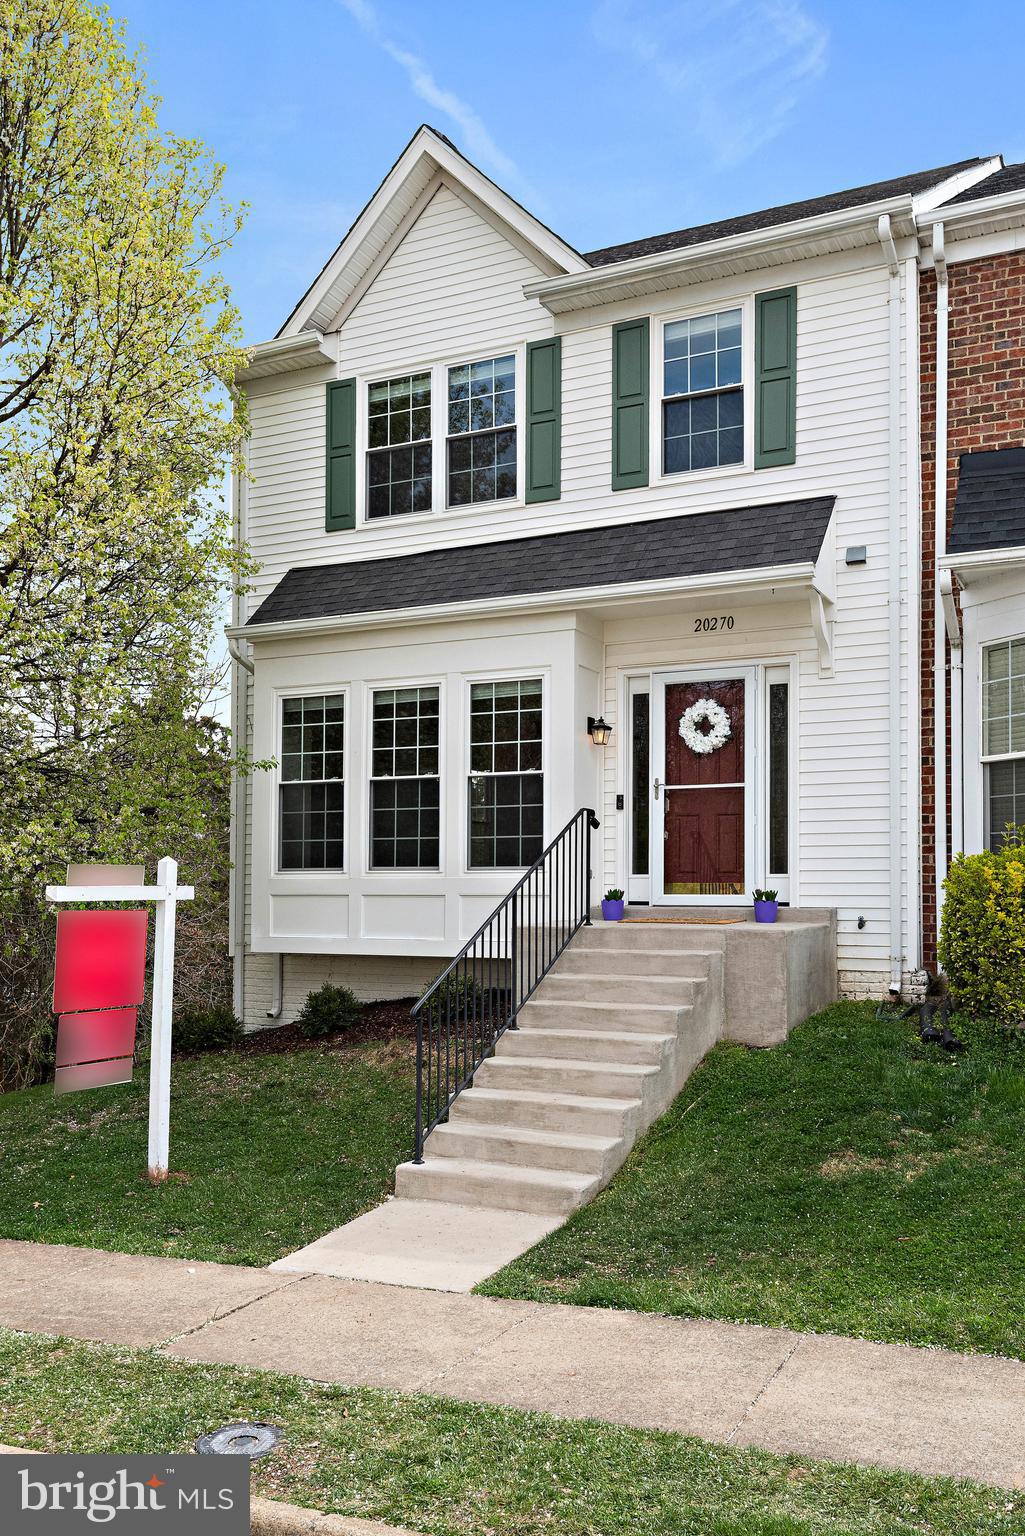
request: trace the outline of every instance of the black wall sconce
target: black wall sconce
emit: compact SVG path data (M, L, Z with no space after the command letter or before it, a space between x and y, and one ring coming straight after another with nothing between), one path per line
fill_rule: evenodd
M594 744L598 746L605 746L609 741L613 730L604 720L602 716L596 717L588 717L587 724L587 730Z

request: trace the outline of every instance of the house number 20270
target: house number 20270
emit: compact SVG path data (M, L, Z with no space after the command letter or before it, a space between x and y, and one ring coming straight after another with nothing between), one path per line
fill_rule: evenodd
M732 630L734 626L734 618L731 614L722 616L713 616L694 619L694 633L707 633L725 630Z

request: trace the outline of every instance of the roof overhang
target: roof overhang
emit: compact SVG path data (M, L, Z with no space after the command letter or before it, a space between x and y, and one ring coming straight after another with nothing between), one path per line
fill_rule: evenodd
M1003 548L962 552L949 552L941 556L938 562L939 570L955 573L961 585L967 587L976 582L1002 576L1019 569L1025 569L1025 546L1012 546Z
M923 244L926 239L931 249L931 230L934 225L942 224L946 232L956 240L1018 228L1025 224L1025 188L969 202L937 207L919 216L918 222L923 233Z
M590 270L581 255L500 188L426 124L417 131L279 332L279 337L291 337L307 329L328 330L349 297L386 251L392 238L440 172L465 189L539 253L542 269L565 272Z
M336 353L326 345L322 336L318 331L309 330L295 336L282 337L255 345L248 349L249 363L236 374L236 382L246 383L255 379L300 370L308 367L336 363Z
M797 594L810 590L816 582L817 566L808 560L780 566L728 571L635 583L612 583L596 587L567 589L466 602L436 604L228 627L225 632L231 638L243 638L254 643L268 640L382 627L395 628L425 623L458 622L474 617L548 612L554 609L596 609L649 603L657 599L733 593L786 592Z
M553 314L635 298L716 278L783 265L797 260L849 250L879 246L879 218L887 214L894 239L903 239L916 234L916 215L913 197L903 196L736 236L731 236L672 251L662 252L566 275L534 281L523 286L526 297L535 297Z
M346 633L368 629L400 629L425 624L452 624L474 619L571 611L626 615L633 609L685 599L734 599L749 601L768 596L810 602L810 623L816 638L821 671L827 672L832 666L832 629L835 594L835 544L832 517L817 560L743 570L733 570L633 583L619 583L485 599L331 615L227 627L225 632L230 640L244 640L252 644Z

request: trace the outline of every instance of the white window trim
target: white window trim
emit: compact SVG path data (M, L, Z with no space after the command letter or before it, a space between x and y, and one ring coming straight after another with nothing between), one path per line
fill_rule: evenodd
M525 419L526 345L519 344L448 356L428 362L388 364L376 369L357 373L356 446L357 465L356 506L356 527L376 529L409 524L435 523L454 516L493 513L497 510L522 509L524 505L526 442ZM448 368L511 354L514 358L516 402L515 428L517 437L516 452L517 494L511 498L450 506L448 500L447 467ZM431 374L432 505L430 510L372 519L368 515L369 389L373 383L426 372Z
M471 708L472 686L481 683L519 681L535 677L540 678L542 691L542 761L541 774L543 782L542 809L542 849L547 846L551 836L549 811L550 797L549 762L550 725L549 713L550 685L550 666L522 667L464 674L462 682L464 696L462 713L463 729L462 773L460 812L462 826L460 841L462 874L475 878L486 878L507 873L521 873L530 866L500 866L472 867L470 863L470 843L467 795L471 768Z
M401 884L409 880L434 881L446 873L447 820L446 809L446 736L447 722L446 679L443 673L435 676L379 678L364 682L362 699L364 724L362 750L363 781L365 798L362 833L362 875L370 880ZM396 868L375 868L372 863L372 781L373 695L380 690L437 687L439 696L439 737L438 754L439 808L439 863L435 866Z
M761 833L760 838L761 886L778 889L780 900L794 905L793 891L795 884L797 797L796 780L798 765L795 680L797 668L791 661L760 665L762 698L760 737L756 749L756 767L759 783ZM770 727L769 690L771 685L785 683L788 689L787 790L787 873L773 872L770 867Z
M1010 752L999 754L987 754L983 749L985 742L986 678L985 669L986 655L989 650L1007 646L1025 638L1025 632L1016 631L1008 634L994 636L978 642L977 684L978 688L977 739L979 749L977 770L979 782L978 802L981 812L981 822L979 844L980 850L987 850L990 845L990 789L988 767L1008 762L1025 761L1025 752Z
M656 344L650 348L649 363L651 404L649 433L649 478L651 486L690 484L754 470L754 418L752 389L754 377L754 294L732 299L725 298L656 317L654 327ZM744 453L742 462L688 471L664 472L662 430L663 408L663 369L666 327L682 320L689 320L730 310L740 308L742 316L741 384L744 406Z
M350 752L352 720L350 683L341 683L336 685L298 685L277 687L273 690L275 761L271 802L271 841L272 857L270 862L272 878L307 883L336 880L347 876L351 865L350 779L352 758ZM280 791L284 781L281 775L283 751L283 703L284 699L316 697L341 694L344 701L343 780L343 862L340 867L296 870L283 868L281 864Z

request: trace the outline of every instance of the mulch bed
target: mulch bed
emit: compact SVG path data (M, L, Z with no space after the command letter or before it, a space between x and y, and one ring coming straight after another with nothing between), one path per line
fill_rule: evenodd
M411 997L394 1001L368 1003L363 1005L360 1020L349 1029L313 1040L305 1039L293 1024L264 1028L248 1034L231 1050L247 1055L275 1055L305 1050L344 1049L368 1043L415 1039L415 1032L410 1013L415 999Z

